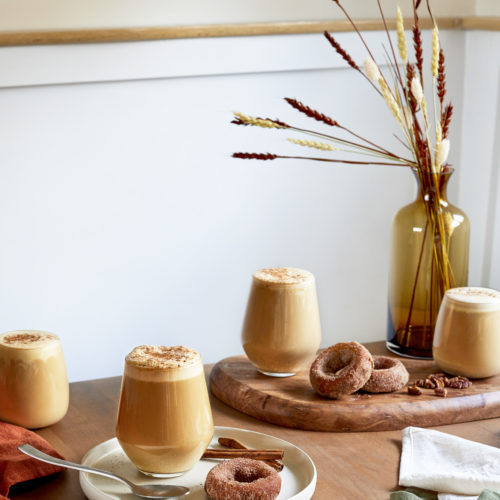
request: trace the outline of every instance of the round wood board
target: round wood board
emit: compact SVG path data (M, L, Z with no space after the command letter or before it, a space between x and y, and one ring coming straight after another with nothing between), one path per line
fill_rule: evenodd
M315 393L310 385L308 370L287 378L275 378L260 374L245 356L234 356L219 361L212 370L210 377L210 390L219 399L233 408L261 420L287 427L309 430L342 432L351 431L372 431L395 430L410 426L426 427L500 417L500 375L484 379L473 380L472 386L466 389L448 389L447 398L436 397L433 390L422 389L423 394L419 396L410 396L405 388L397 392L385 394L370 394L359 392L337 400L323 399ZM410 374L410 381L426 377L432 373L440 371L432 361L407 359L398 357L386 350L384 341L365 344L372 354L379 354L396 357L404 363Z

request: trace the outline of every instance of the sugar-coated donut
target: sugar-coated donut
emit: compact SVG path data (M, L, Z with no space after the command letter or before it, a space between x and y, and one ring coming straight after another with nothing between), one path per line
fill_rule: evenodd
M357 342L339 343L329 347L321 352L316 358L312 364L310 370L310 381L314 389L319 395L330 398L337 398L343 395L351 394L362 388L370 378L373 366L373 360L369 351L363 346Z
M245 458L236 458L222 462L211 469L208 474L205 483L205 491L211 500L274 500L279 494L281 487L281 478L276 470L261 461Z
M397 391L406 385L409 379L409 373L401 361L391 357L373 355L374 367L371 376L367 382L362 388L362 390L372 393L384 393Z

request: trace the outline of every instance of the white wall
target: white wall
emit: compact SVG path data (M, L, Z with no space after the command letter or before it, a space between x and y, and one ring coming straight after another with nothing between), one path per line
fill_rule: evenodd
M498 0L475 0L475 15L482 16L496 16L500 15L500 6Z
M500 179L499 175L500 163L500 62L499 54L500 44L500 32L476 32L466 32L465 39L464 66L466 70L464 82L464 91L466 98L463 104L463 122L460 169L463 173L460 188L460 198L463 209L470 215L472 232L471 247L473 258L470 264L470 283L500 288Z
M386 146L395 146L390 134L397 131L389 112L360 77L346 68L320 35L183 40L75 46L2 48L0 52L0 133L3 139L0 151L0 295L2 331L20 328L48 329L62 336L71 381L120 374L125 353L140 343L186 344L199 350L207 363L242 352L239 336L252 271L262 267L279 265L304 267L316 274L325 346L342 340L374 341L385 337L387 280L391 218L395 211L414 197L413 176L404 168L346 166L296 161L256 162L231 159L232 151L308 152L286 142L287 132L230 126L232 109L316 127L314 123L288 107L281 97L296 97ZM451 134L460 145L464 34L444 32L442 38L448 54L449 86L459 117ZM472 165L459 159L466 145L452 150L452 162L461 164L451 190L458 204L467 200L465 179ZM359 61L364 57L352 33L337 37ZM467 203L473 225L486 214L487 207ZM473 248L473 262L484 257L484 240ZM491 176L490 165L473 166L478 177ZM369 45L380 47L381 33L367 33ZM479 282L482 274L472 265L473 282Z
M209 24L344 19L342 12L331 0L253 0L213 0L209 2L202 0L18 0L0 0L0 31L19 30L56 30L88 28L166 26L198 24ZM440 0L432 5L436 16L457 16L474 14L476 2L481 2L481 15L498 15L499 9L491 3L486 5L484 0ZM377 3L365 0L343 0L342 3L354 18L379 18ZM397 4L401 5L404 15L408 16L412 14L411 1L383 0L382 4L388 18L394 18ZM421 16L426 17L426 8L422 5Z

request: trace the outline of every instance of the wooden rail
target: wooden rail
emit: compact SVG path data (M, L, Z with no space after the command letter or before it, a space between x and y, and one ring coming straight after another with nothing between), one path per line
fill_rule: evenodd
M91 29L48 31L22 31L0 32L0 46L17 46L86 43L98 43L189 38L245 36L316 33L326 31L335 32L344 32L351 31L352 27L347 21L341 20L332 21L312 21L228 24L129 28ZM444 17L437 20L440 29L475 30L487 30L500 31L500 17ZM356 21L358 27L364 31L383 30L383 25L381 20L368 19ZM427 29L432 27L430 19L424 17L421 21L421 27ZM395 20L388 20L389 28L395 29ZM414 22L408 18L404 25L409 27Z

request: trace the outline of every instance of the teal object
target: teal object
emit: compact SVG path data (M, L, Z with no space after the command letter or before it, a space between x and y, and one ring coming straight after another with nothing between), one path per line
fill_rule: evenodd
M481 492L481 493L478 498L478 500L500 500L500 490L494 489L496 490L490 489L486 489Z
M437 495L432 493L427 492L416 488L409 488L403 491L392 492L390 495L390 500L437 500ZM490 498L485 498L481 500L490 500ZM494 497L496 500L497 497Z

